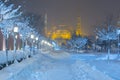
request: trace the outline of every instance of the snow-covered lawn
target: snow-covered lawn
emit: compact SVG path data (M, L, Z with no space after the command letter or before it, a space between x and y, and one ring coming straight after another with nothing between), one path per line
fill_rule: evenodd
M81 60L88 64L96 69L97 69L103 73L108 75L114 79L116 80L120 80L120 58L117 57L117 54L112 54L110 55L110 59L108 62L107 57L107 53L96 53L98 54L90 53L86 54L88 53L84 54L72 54L72 58L75 58L81 61Z
M29 50L27 50L24 52L21 50L18 51L17 49L16 53L13 51L8 51L8 61L13 61L16 57L17 60L21 60L19 59L24 58L28 55L30 55L30 54ZM0 51L0 64L6 63L7 59L6 61L6 55L5 51Z
M84 62L80 57L80 55L76 54L70 54L66 52L62 51L46 51L42 52L41 54L41 52L33 57L25 60L20 63L13 64L10 66L0 71L0 79L3 80L113 80L112 78L107 75L107 74L100 71L94 66L93 65L89 65L85 60L84 58ZM86 57L83 55L82 54L82 58ZM87 57L87 55L85 56Z

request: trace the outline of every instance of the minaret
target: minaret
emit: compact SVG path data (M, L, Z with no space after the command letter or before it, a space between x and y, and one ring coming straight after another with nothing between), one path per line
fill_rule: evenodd
M44 23L45 27L44 25L45 35L46 37L47 35L48 30L47 23L47 13L45 13L45 17L44 21L45 19Z
M78 36L82 35L81 25L81 21L80 17L78 17L78 21L76 29L76 35Z
M120 28L120 14L118 17L117 26L119 26Z

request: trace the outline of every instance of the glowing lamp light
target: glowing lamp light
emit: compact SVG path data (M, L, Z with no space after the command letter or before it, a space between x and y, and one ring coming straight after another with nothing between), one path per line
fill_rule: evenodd
M35 41L36 40L33 40L33 44Z
M16 34L15 38L17 39L18 37Z
M35 38L34 37L33 33L31 36L31 39Z
M36 37L36 41L38 41L38 37Z
M18 27L14 27L14 32L18 32Z
M24 35L20 34L20 38L21 37Z

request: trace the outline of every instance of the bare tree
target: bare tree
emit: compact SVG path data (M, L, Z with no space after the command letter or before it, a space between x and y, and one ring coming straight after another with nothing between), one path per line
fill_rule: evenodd
M105 41L108 43L107 47L108 45L107 49L108 53L108 59L109 61L109 57L111 48L111 41L117 40L117 35L116 30L117 30L115 26L113 26L114 24L113 16L109 16L111 17L108 17L106 23L105 21L104 25L102 25L103 28L102 29L98 28L96 30L96 35L100 41ZM99 27L101 27L100 25Z

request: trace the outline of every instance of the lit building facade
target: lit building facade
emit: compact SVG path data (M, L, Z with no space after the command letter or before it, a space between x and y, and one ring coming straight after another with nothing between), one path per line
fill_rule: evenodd
M82 34L81 25L80 18L78 18L78 22L75 28L65 25L61 25L49 27L45 26L45 32L44 30L45 34L45 35L48 39L49 38L53 40L58 40L56 41L61 40L59 42L60 44L64 43L65 45L66 41L66 40L70 40L72 37L74 31L77 36L83 35ZM44 25L47 25L46 20L45 22L46 24Z

